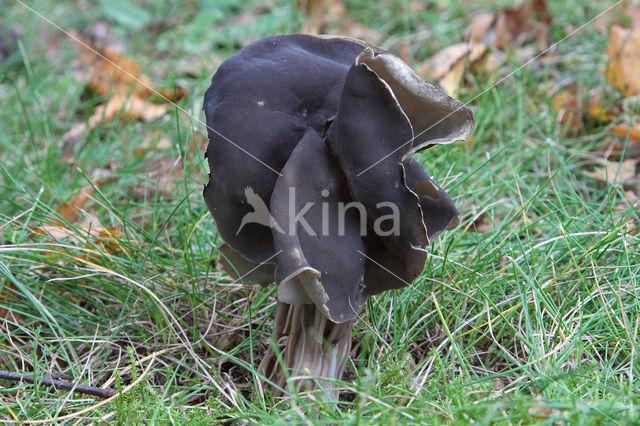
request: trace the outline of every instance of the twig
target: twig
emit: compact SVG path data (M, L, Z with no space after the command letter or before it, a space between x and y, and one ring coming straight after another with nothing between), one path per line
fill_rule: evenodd
M108 398L115 395L117 392L112 389L106 388L101 388L79 385L63 380L58 380L49 376L47 376L37 381L43 385L51 386L57 389L71 389L75 392L96 396L104 398ZM15 381L22 381L33 384L36 380L33 375L22 375L12 372L0 370L0 379Z

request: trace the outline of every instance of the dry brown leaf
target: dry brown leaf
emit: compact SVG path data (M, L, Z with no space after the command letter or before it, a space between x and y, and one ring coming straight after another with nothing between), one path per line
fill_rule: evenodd
M627 145L618 138L613 136L610 138L605 138L606 143L595 151L599 156L605 159L620 159L624 153L626 158L635 158L640 157L640 143L630 138Z
M87 87L107 98L107 103L96 107L88 121L76 124L63 135L63 160L68 161L74 144L90 131L102 123L110 121L117 116L121 120L126 118L142 120L146 122L154 120L164 115L169 109L168 104L154 104L146 100L157 92L152 89L151 79L142 72L136 62L119 54L114 50L108 47L100 48L92 41L73 31L71 35L75 42L77 58L75 64L77 69L76 78L80 81L87 81ZM178 100L186 95L186 90L179 88L172 91L159 91L161 97L167 100Z
M620 114L620 110L616 107L610 108L604 108L602 99L603 95L603 91L600 88L593 93L589 98L586 110L586 114L589 119L595 120L602 123L607 123L612 121Z
M490 220L488 216L483 212L478 215L465 229L471 232L481 233L485 233L489 232L493 230L493 225Z
M298 0L296 3L296 8L301 11L304 11L305 17L303 25L304 32L315 34L327 33L329 23L345 21L347 13L346 8L341 0Z
M148 97L153 93L151 89L152 85L151 79L143 74L136 62L117 53L112 49L108 47L101 48L91 41L76 32L72 32L73 45L76 49L77 60L75 64L77 71L75 75L81 83L87 75L87 87L101 95L109 95L113 93L132 93L144 97Z
M155 130L146 133L141 143L137 145L133 152L136 157L141 157L151 150L157 151L160 150L165 150L173 146L173 142L166 137L159 131Z
M487 51L487 46L483 44L459 43L447 47L433 55L423 63L417 67L417 72L422 78L432 81L437 81L447 92L451 96L456 96L463 80L464 71L468 63L474 64L484 57Z
M79 123L74 125L63 137L63 148L64 156L69 155L74 144L87 133L95 128L100 124L113 120L117 115L120 120L131 119L137 119L146 122L152 121L161 117L169 110L169 104L154 104L144 99L134 96L128 96L121 94L116 94L107 101L106 105L100 105L96 107L92 115L86 123Z
M628 138L632 141L637 142L635 143L640 143L640 124L630 125L625 124L616 125L612 126L609 130L610 132L615 134L624 138Z
M538 49L543 50L548 47L548 28L552 20L550 12L544 0L525 0L518 8L507 8L497 17L495 25L495 46L501 50L505 50L511 47L523 45L532 35L536 35L539 44Z
M99 94L107 97L114 94L126 95L131 94L141 98L146 98L156 94L151 79L142 72L138 64L131 59L119 54L117 50L111 47L100 47L91 40L84 37L76 32L71 32L76 50L75 75L78 82L84 82L87 78L87 87ZM183 88L177 88L172 91L157 90L161 97L171 101L179 100L187 94Z
M613 185L618 185L630 180L635 176L636 166L640 160L640 159L633 158L625 160L622 163L613 161L606 161L603 167L596 168L593 172L584 172L585 175L594 178L603 182L608 182Z
M105 251L109 254L113 255L115 254L130 253L130 250L123 246L121 242L123 237L124 237L124 233L119 230L115 227L102 228L98 233L97 239L93 242L103 247Z
M605 145L597 149L597 153L605 159L612 159L619 158L624 154L626 158L635 158L640 157L640 125L629 126L629 125L622 124L612 126L608 132L625 139L621 140L620 138L614 137Z
M463 80L464 71L466 67L466 60L461 60L456 63L453 66L439 81L439 85L446 91L449 96L453 97L457 97L459 90Z
M559 122L565 131L574 133L583 126L582 117L582 104L572 90L569 87L562 90L553 96L551 100L551 107L557 112Z
M87 238L90 242L101 250L108 254L117 254L128 253L129 251L126 247L122 245L121 240L124 234L115 227L109 227L105 228L98 224L88 222L75 225L75 229L71 229L64 226L50 225L43 225L39 227L30 228L33 232L50 238L57 241L66 241L75 245L82 245ZM86 254L86 258L91 258L95 259L97 255ZM66 248L60 247L60 251L64 251Z
M471 69L474 74L489 74L493 73L498 70L504 61L505 55L501 52L496 49L492 48L479 60L471 64Z
M73 244L80 245L88 239L91 243L103 251L109 254L124 253L128 251L120 242L124 234L115 227L104 227L96 217L84 210L84 206L97 189L107 184L115 181L118 177L108 177L95 182L82 188L76 196L69 202L62 205L57 211L61 219L56 219L50 224L29 228L35 233L49 237L55 240L65 240ZM81 212L84 220L79 220ZM86 255L91 258L95 258L95 255ZM61 252L66 249L60 248Z
M492 13L483 13L473 17L469 26L468 32L470 41L478 43L483 41L496 20L496 15Z
M84 186L74 198L69 202L62 205L57 211L58 215L62 218L59 220L54 220L54 225L63 227L65 222L70 223L75 223L78 219L80 211L97 189L107 184L115 181L118 177L109 177L95 182L95 183Z
M347 8L341 0L296 0L296 9L304 12L305 16L303 24L303 32L311 34L316 34L339 33L345 36L369 41L374 43L382 39L381 34L370 28L351 18L348 13Z
M481 42L492 49L473 68L474 72L492 73L498 69L504 60L500 56L501 52L514 48L519 48L516 52L518 61L524 63L535 57L538 52L547 48L550 39L548 29L552 21L551 15L544 0L524 0L519 7L504 9L497 13L482 13L473 17L469 25L468 34L469 41L475 43ZM533 36L537 36L538 46L522 47Z
M559 416L561 411L556 408L551 407L542 405L537 405L529 407L528 412L529 415L533 416L536 422L544 422L549 420L553 416ZM539 398L535 398L540 400L539 404L545 403Z
M607 80L612 86L620 91L626 97L640 95L640 79L637 72L640 68L640 28L629 30L616 25L611 27L609 34L609 43L606 52L609 58L606 71L606 76Z

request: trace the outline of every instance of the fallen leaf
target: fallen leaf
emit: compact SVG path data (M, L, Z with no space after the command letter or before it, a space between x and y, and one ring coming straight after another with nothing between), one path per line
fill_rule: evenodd
M376 31L363 25L349 16L347 8L341 0L296 0L296 8L300 11L304 12L303 32L311 34L316 34L339 33L345 36L366 40L375 43L383 37Z
M636 175L623 183L623 189L628 192L632 192L634 193L636 197L640 194L640 173L636 173Z
M467 64L477 62L484 56L487 51L487 46L483 44L459 43L447 47L433 55L423 63L417 67L417 73L424 79L438 82L447 92L451 96L456 96L459 90Z
M438 80L442 78L451 71L455 64L467 58L471 59L471 55L475 61L483 55L486 50L486 46L482 44L474 45L467 43L457 43L441 50L433 55L418 68L434 80Z
M173 147L173 142L166 137L159 131L150 131L145 134L145 136L140 144L138 144L134 150L134 155L137 157L141 157L147 153L147 152L152 150L156 151L163 150Z
M558 120L565 131L569 133L574 133L583 127L582 116L582 105L573 91L569 87L562 90L553 96L551 100L551 105L558 115Z
M315 34L326 33L328 25L333 22L340 22L347 18L347 13L346 8L341 0L296 0L296 9L304 12L304 19L303 26L304 32Z
M640 143L632 139L628 139L628 143L622 142L620 138L612 136L604 139L608 141L595 151L599 156L605 159L620 159L624 153L626 158L635 158L640 157Z
M483 57L476 61L471 64L471 69L474 74L489 74L493 73L499 69L504 62L505 57L504 53L500 52L497 49L491 48Z
M633 126L625 124L618 124L609 128L609 132L624 139L622 140L616 138L605 146L598 149L596 152L605 158L619 158L624 154L626 158L636 158L640 157L640 125L637 124Z
M113 120L117 115L120 121L127 119L137 119L146 122L152 121L161 117L169 110L169 104L154 104L144 99L134 96L129 96L118 94L110 98L106 104L96 107L92 115L86 123L79 123L74 125L63 137L63 156L65 157L69 155L74 144L82 137L90 131L94 129L100 124Z
M115 227L102 228L104 229L99 230L96 240L93 242L102 246L107 253L112 255L126 253L130 253L130 250L122 244L124 233L119 230Z
M640 144L640 124L631 125L625 124L621 124L619 125L615 125L609 128L610 132L615 134L624 138L628 138Z
M82 82L86 81L88 88L103 96L108 96L114 94L132 94L142 98L146 98L156 94L151 78L144 74L137 63L133 60L119 54L117 50L111 47L100 47L91 40L84 37L75 31L71 31L70 35L76 50L76 59L73 64L76 71L74 74L77 81ZM165 100L176 101L182 98L187 92L180 88L173 91L157 91Z
M99 188L107 184L115 181L118 177L109 177L83 187L71 201L62 205L57 211L58 215L62 218L53 221L54 225L63 227L65 222L70 223L75 223L78 219L79 213L86 203L95 192Z
M490 220L486 213L482 212L477 216L474 219L465 229L472 232L481 233L485 233L489 232L493 229L493 225Z
M594 178L603 182L607 182L614 185L619 185L633 178L636 173L636 165L640 160L640 159L633 158L622 161L624 162L607 161L605 160L603 167L598 167L592 172L588 171L584 172L585 175Z
M615 25L611 27L609 34L609 44L606 51L609 58L606 71L606 76L607 80L613 87L617 89L626 97L632 96L640 94L640 78L638 78L638 71L640 68L640 28L629 30Z
M101 251L112 254L129 252L121 243L124 234L115 227L104 227L96 217L84 209L85 205L98 188L117 180L117 176L105 178L83 187L71 201L62 205L56 212L60 219L56 218L49 224L44 224L40 226L29 228L32 232L49 237L57 241L65 240L76 245L98 246ZM86 254L90 259L98 256L91 254ZM80 221L80 213L84 217ZM58 250L65 251L61 246Z
M120 55L112 49L108 47L101 48L90 40L75 32L71 32L71 37L74 41L73 45L76 49L76 55L77 59L74 64L76 80L83 83L86 77L87 87L101 95L108 95L112 93L131 93L146 97L152 94L152 83L150 78L143 74L136 62L126 57Z
M496 29L495 42L496 47L502 50L505 50L514 45L518 46L524 44L531 36L535 34L539 43L539 49L544 51L548 46L548 31L547 27L552 23L551 15L544 0L525 0L518 8L507 8L498 17L495 25Z
M30 228L34 233L48 237L56 241L64 241L77 246L86 245L90 248L93 245L97 246L99 250L111 255L131 252L122 243L122 237L125 235L115 227L104 227L94 221L88 221L74 225L73 229L61 225L49 225L45 224L41 226ZM85 258L97 259L97 255L86 253ZM65 246L58 249L62 252L66 251Z
M549 407L544 405L536 405L529 407L528 412L529 415L533 416L536 422L544 422L549 420L551 416L559 416L561 411L556 408ZM546 402L539 398L535 398L539 400L538 404L543 404Z
M492 13L483 13L473 17L469 26L468 32L470 41L478 43L483 41L496 20L496 15Z
M453 97L457 97L463 78L465 67L466 69L466 61L460 60L452 66L448 73L443 76L438 82L441 87L446 91L449 96Z
M586 111L587 118L603 123L607 123L613 121L620 113L619 107L605 107L603 104L603 92L602 88L598 88L594 93L592 93L588 100Z

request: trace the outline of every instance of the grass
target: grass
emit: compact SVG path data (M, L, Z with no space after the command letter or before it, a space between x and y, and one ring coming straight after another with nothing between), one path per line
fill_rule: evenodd
M10 307L19 318L0 319L0 369L43 375L58 371L83 384L126 388L124 395L96 409L94 399L35 385L0 382L0 418L6 421L55 419L67 415L82 422L137 423L142 421L208 424L215 421L369 423L513 423L630 424L638 420L640 405L638 353L640 238L629 231L628 222L639 223L638 210L627 202L621 189L585 176L599 161L593 150L609 141L605 127L593 124L574 136L565 132L550 104L550 87L568 78L586 95L589 89L604 86L606 31L592 24L557 47L560 65L532 64L485 92L497 76L476 77L458 96L473 106L477 122L472 141L427 151L420 157L426 169L448 190L465 216L462 226L435 241L423 276L408 288L370 299L354 331L354 345L340 405L312 404L299 397L285 404L255 390L255 368L269 341L274 289L249 288L233 282L211 266L220 240L200 194L209 171L194 137L193 125L200 129L202 97L217 64L251 40L279 32L300 31L303 21L292 2L183 1L179 6L151 0L143 2L152 22L167 20L168 29L161 32L133 30L102 7L83 2L36 2L32 6L63 28L83 31L96 20L110 18L113 32L123 41L127 51L162 88L185 83L190 94L179 104L195 116L188 127L176 112L155 123L110 122L91 132L73 147L72 161L63 161L62 135L75 123L87 120L99 99L74 82L72 66L74 46L54 29L16 2L1 0L0 16L23 32L22 64L0 64L0 295L0 310ZM348 0L350 16L379 33L393 52L400 52L403 39L409 44L415 65L435 51L463 39L471 6L464 2L433 1L425 11L411 12L407 2L391 0L381 3ZM60 219L56 211L82 188L106 176L117 176L117 181L99 188L84 207L102 228L116 227L118 234L98 239L74 222L65 235L43 235L35 231ZM605 1L549 2L554 18L552 33L556 41L609 6ZM171 187L160 184L153 163L170 164ZM150 138L166 138L171 144L140 150ZM492 225L487 233L473 232L480 216ZM495 10L497 5L482 2L473 9Z

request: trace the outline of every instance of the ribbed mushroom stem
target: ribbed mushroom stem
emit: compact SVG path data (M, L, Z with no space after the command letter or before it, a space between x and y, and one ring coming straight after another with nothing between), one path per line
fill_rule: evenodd
M329 320L312 304L301 304L293 305L277 302L273 333L290 377L289 383L271 347L259 365L258 372L280 387L292 392L305 392L327 401L338 401L339 391L331 381L341 379L351 348L353 321L338 324ZM273 389L276 396L283 396L277 389Z

